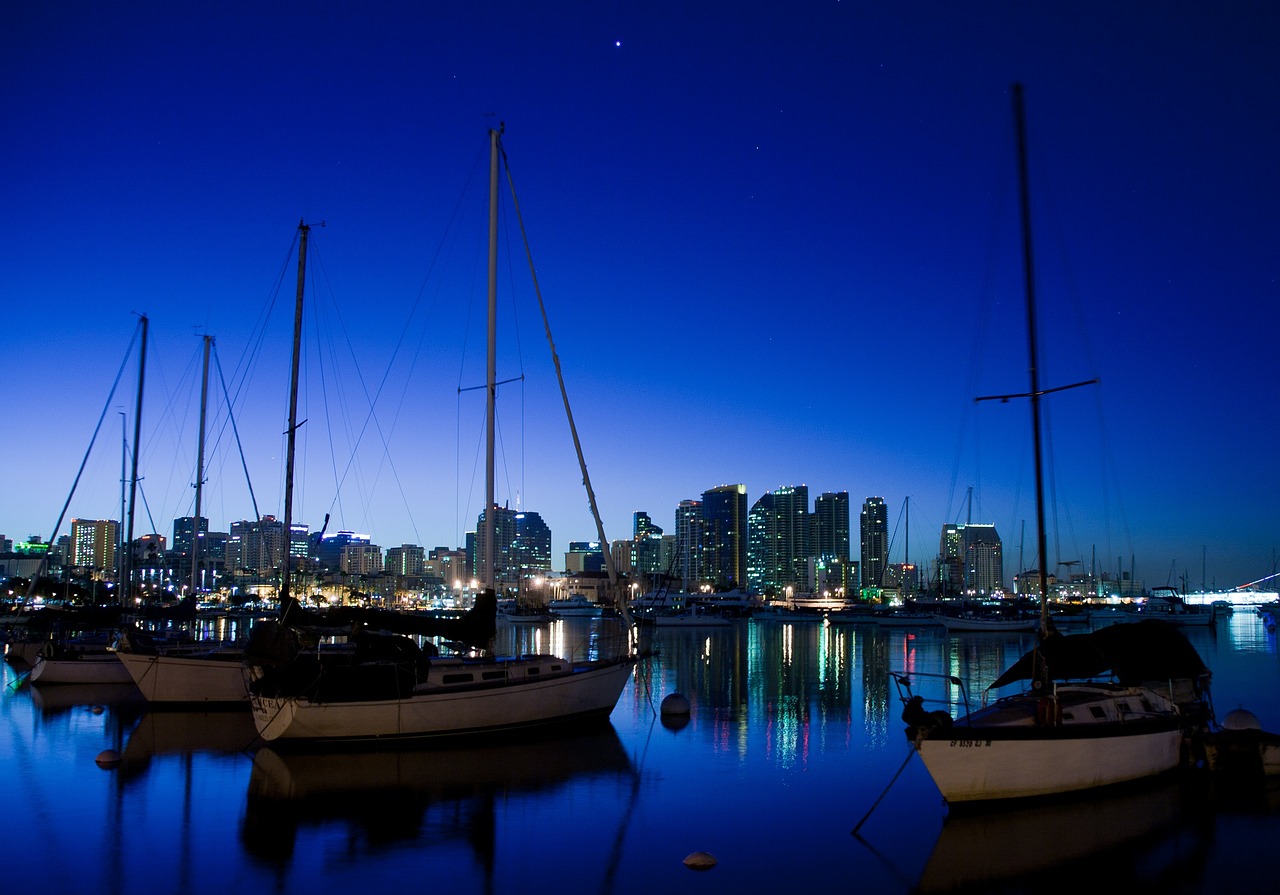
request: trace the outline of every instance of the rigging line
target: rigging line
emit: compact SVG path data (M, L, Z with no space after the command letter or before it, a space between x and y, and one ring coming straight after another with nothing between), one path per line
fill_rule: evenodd
M250 337L232 372L232 381L237 383L233 403L238 402L242 391L247 387L252 377L251 373L255 359L261 357L263 345L266 339L267 326L274 311L284 281L290 270L300 236L298 229L294 226L289 246L285 254L274 286L269 293L269 299L263 306Z
M242 444L234 416L231 411L230 400L227 390L227 386L215 344L213 348L213 354L220 384L222 388L224 397L228 403L228 419L232 429L244 472L251 502L253 507L255 520L260 523L261 517L258 507Z
M617 606L627 628L634 627L627 602L624 596L618 592L619 585L618 574L590 480L578 433L573 418L559 358L550 329L549 320L538 282L530 247L520 213L512 174L504 149L499 141L499 146L524 247L548 345L550 349L563 402L578 460L590 508L595 521L600 542Z
M396 355L404 338L404 329L374 394L370 396L369 389L358 362L349 330L342 317L339 303L332 299L334 292L329 286L330 301L355 372L356 380L364 394L369 409L354 442L350 444L350 452L342 474L338 474L331 421L334 415L329 412L328 387L323 387L326 426L329 436L331 464L335 483L335 494L329 510L339 505L342 489L348 477L356 467L355 462L359 448L371 424L382 444L383 452L372 482L365 488L366 498L362 503L363 515L367 522L371 497L384 463L389 467L416 534L412 510L390 450L390 436L394 433L396 425L394 419L389 430L384 432L376 413L376 406L389 380ZM330 280L323 259L319 259L319 277L328 287ZM338 369L338 352L330 342L331 367ZM339 404L345 420L347 408L354 404L344 400ZM323 364L320 371L323 384L326 380ZM341 389L342 377L337 377L336 384ZM316 331L320 332L317 318ZM319 352L322 362L324 352ZM348 432L352 428L348 421Z
M53 531L46 543L55 543L70 504L88 461L106 415L111 406L112 400L143 327L142 318L137 325L103 407L65 502L54 525ZM27 594L28 600L34 591L39 577L47 567L49 551L45 551L37 568L31 579Z

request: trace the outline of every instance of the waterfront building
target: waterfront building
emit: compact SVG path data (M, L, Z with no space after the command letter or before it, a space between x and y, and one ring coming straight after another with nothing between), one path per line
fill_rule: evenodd
M585 573L602 573L605 569L604 555L600 542L596 541L571 541L565 556L565 572L570 575Z
M993 523L946 523L942 529L939 551L939 581L943 594L984 595L1004 592L1002 542Z
M791 588L793 592L804 593L812 590L810 571L812 524L808 507L808 490L806 485L783 487L762 495L751 508L748 519L748 547L747 582L750 592L774 595Z
M342 569L342 559L344 551L348 546L371 544L371 536L347 530L341 530L329 535L319 533L311 539L308 553L317 565L324 570L335 571Z
M114 520L73 519L71 525L71 566L86 570L92 578L115 577L119 531L119 523Z
M681 580L681 588L686 591L695 590L704 579L703 568L703 555L704 533L701 500L681 500L677 508L675 518L675 531L676 573Z
M426 564L426 551L422 546L404 544L400 546L388 548L385 556L383 568L391 574L402 577L420 577L424 575Z
M516 534L511 548L513 563L520 578L544 576L552 570L552 532L538 512L524 511L515 515Z
M203 542L208 533L209 523L207 517L201 516L198 520L191 516L177 518L173 520L173 530L172 549L180 557L191 557L193 549L193 544L200 538L200 554L205 555L205 546Z
M499 507L495 505L492 509L493 513L494 549L494 588L501 594L504 589L515 589L519 578L519 562L513 549L517 538L517 513L506 507ZM483 510L478 516L474 542L474 553L471 564L473 569L482 569L485 552L485 535L486 515Z
M848 560L850 556L850 511L849 496L847 491L825 492L816 498L813 516L813 556L821 560Z
M343 546L340 558L340 570L348 575L377 575L383 571L383 556L381 547L371 543L360 543L354 542Z
M263 515L260 520L243 520L231 523L226 552L226 565L231 574L238 576L263 576L282 566L285 546L283 522L270 515Z
M718 591L746 587L748 513L747 492L744 484L718 486L702 493L701 504L703 547L702 580ZM686 579L686 590L690 586Z
M887 508L882 498L872 496L864 500L860 516L861 558L861 583L864 588L879 588L884 586L884 577L888 560L888 541Z

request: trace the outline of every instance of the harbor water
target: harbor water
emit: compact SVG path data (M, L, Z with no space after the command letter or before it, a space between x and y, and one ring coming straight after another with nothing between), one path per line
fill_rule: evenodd
M1074 892L1101 887L1133 893L1273 892L1271 849L1280 839L1280 791L1274 784L1227 791L1195 774L1061 804L950 815L921 763L910 753L890 672L945 673L966 679L974 695L1034 643L1033 634L947 634L944 629L747 620L725 627L657 629L654 654L640 664L607 725L570 734L400 750L289 752L258 746L249 712L149 711L132 686L33 686L6 663L0 710L0 784L8 827L3 846L7 891L41 893L368 893L438 889L461 893L926 892ZM1280 664L1275 635L1249 607L1238 607L1232 616L1184 630L1211 669L1217 716L1242 706L1280 732ZM606 618L501 627L510 647L587 652ZM688 699L689 715L662 715L662 699L675 692ZM698 851L715 857L714 867L694 871L684 861ZM119 765L101 768L95 761L105 749L120 753Z

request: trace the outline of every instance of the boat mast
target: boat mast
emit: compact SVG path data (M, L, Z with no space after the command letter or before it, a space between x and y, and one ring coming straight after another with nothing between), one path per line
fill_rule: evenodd
M286 470L284 504L284 545L279 603L281 615L287 613L287 602L289 598L293 493L298 382L300 363L300 352L307 244L310 227L301 218L298 227L300 237L293 337L286 456Z
M125 549L122 564L122 580L124 589L121 597L122 605L126 604L131 595L133 565L132 560L133 538L140 445L140 432L147 343L147 336L149 320L144 314L140 319L141 333L141 340L138 383L135 408L133 448L129 489L129 500L125 541Z
M204 460L207 396L210 351L213 340L213 336L205 335L203 339L203 364L198 443L195 489L196 493L195 498L192 539L191 595L197 593L200 546L201 539L199 529L202 505L202 486L204 479Z
M482 587L496 591L495 560L495 431L496 367L497 270L498 252L498 204L500 129L490 129L490 170L488 236L488 258L486 406L486 489L483 534L484 543L481 581Z
M1047 567L1041 422L1035 289L1027 165L1024 110L1021 84L1015 83L1011 89L1017 141L1020 202L1023 242L1024 284L1026 300L1029 353L1029 392L1032 414L1033 441L1036 494L1037 546L1039 558L1039 593L1041 608L1040 628L1042 637L1048 634Z
M116 542L117 548L117 554L115 560L115 569L117 588L122 587L125 568L124 563L124 548L125 544L123 522L126 515L126 494L128 449L127 430L127 416L124 411L119 411L122 428L121 432L122 436L120 490L121 525L118 526Z

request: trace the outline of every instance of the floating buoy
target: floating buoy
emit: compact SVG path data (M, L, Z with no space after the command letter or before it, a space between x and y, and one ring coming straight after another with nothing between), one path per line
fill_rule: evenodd
M680 693L671 693L662 700L660 708L661 714L666 715L686 715L690 714L690 705L688 699Z
M1238 708L1227 714L1222 723L1222 727L1227 730L1261 730L1260 720L1252 713L1242 708Z
M96 764L100 767L105 768L112 768L118 766L121 761L121 755L117 751L108 749L99 753L95 760Z
M91 707L91 712L96 715L103 713L104 707L100 705L95 705Z
M716 857L706 852L698 851L690 854L683 861L684 865L692 869L701 871L710 869L718 863Z

